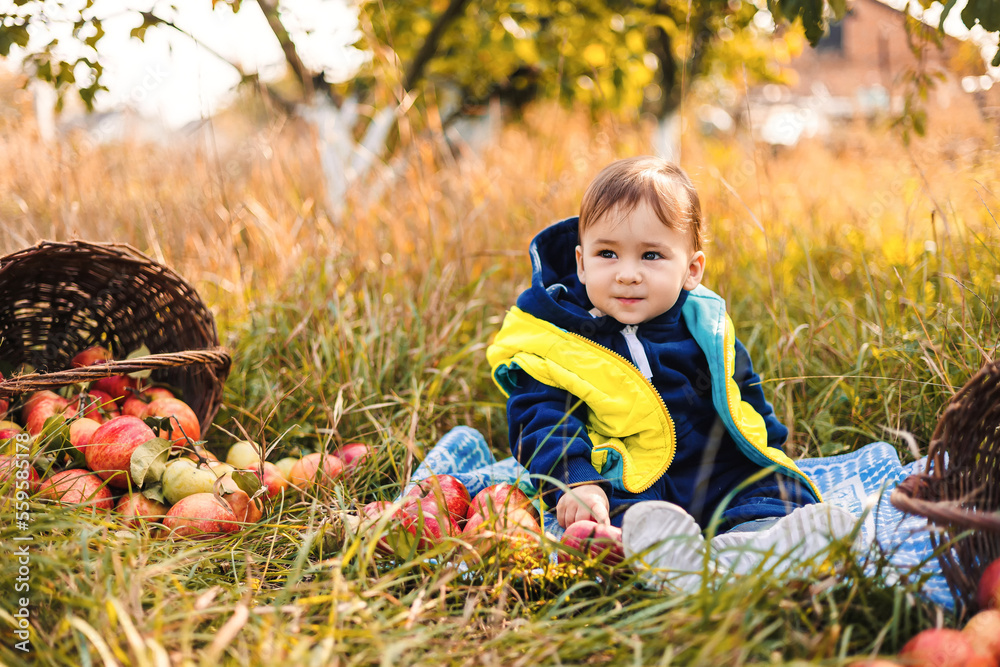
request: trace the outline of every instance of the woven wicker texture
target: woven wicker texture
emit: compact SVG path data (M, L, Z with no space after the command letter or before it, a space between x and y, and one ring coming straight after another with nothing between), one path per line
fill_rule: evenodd
M55 387L138 370L152 369L151 380L175 386L200 419L204 432L218 411L231 360L228 352L220 348L214 318L193 288L177 274L127 245L76 241L63 243L45 242L0 258L0 360L15 368L26 362L38 372L0 382L0 396L11 396L21 392ZM86 368L70 369L70 360L77 353L96 344L109 348L117 361ZM152 356L124 361L125 356L145 344Z
M927 472L906 478L893 492L889 500L900 510L925 517L940 528L940 532L932 531L931 538L935 548L954 541L953 547L940 552L939 562L960 610L967 613L975 612L975 595L979 579L985 567L1000 556L1000 360L986 365L953 396L938 423L930 443Z

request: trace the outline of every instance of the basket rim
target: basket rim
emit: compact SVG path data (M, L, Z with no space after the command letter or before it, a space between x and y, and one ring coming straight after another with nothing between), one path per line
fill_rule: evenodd
M900 484L891 492L889 500L896 508L907 513L924 517L939 526L955 526L965 529L986 530L1000 534L1000 516L995 512L989 512L971 508L962 507L957 500L948 501L942 500L930 500L913 495L908 488ZM937 479L931 476L920 474L906 479L928 480Z
M209 364L217 366L228 366L231 362L231 355L226 348L218 346L204 349L152 354L125 360L114 360L86 366L45 373L41 372L10 376L0 382L0 395L16 395L36 390L91 381L102 378L145 370L152 370L200 364Z

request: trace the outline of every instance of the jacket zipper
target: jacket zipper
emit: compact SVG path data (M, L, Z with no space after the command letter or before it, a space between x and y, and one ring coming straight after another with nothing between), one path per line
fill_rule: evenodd
M643 347L636 334L639 325L626 325L621 331L633 360L633 362L647 380L651 380L653 374L647 356Z
M649 379L645 377L636 365L622 355L603 345L574 332L562 330L566 333L600 349L612 356L624 362L625 366L638 375L645 384L650 387L670 425L670 429L674 434L674 443L667 462L660 474L660 478L671 465L676 453L676 431L675 424L664 401ZM622 456L623 470L623 478L628 472L628 459ZM646 490L654 484L655 480L632 493L640 493Z

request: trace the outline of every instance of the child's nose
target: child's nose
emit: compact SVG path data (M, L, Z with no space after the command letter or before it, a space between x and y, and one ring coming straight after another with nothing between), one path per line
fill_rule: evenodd
M641 272L631 265L625 265L620 268L617 275L617 282L624 284L631 284L641 282Z

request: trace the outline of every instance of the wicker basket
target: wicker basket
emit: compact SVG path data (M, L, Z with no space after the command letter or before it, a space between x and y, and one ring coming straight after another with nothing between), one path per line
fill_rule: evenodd
M939 556L940 565L961 613L974 613L976 609L976 589L983 569L1000 556L1000 360L986 365L961 388L950 401L936 427L929 447L927 472L907 477L891 494L890 501L900 510L925 517L940 530L930 532L934 548L953 542L951 549L942 549Z
M0 397L10 397L23 392L51 388L142 370L152 370L151 379L177 387L206 432L221 404L223 385L230 369L231 357L219 344L214 318L192 287L174 272L127 245L77 241L65 243L45 242L0 258L0 360L15 368L27 362L38 371L0 381ZM95 345L107 346L119 360L145 344L151 355L71 370L70 361L76 353Z

